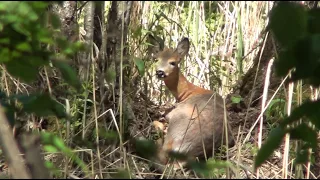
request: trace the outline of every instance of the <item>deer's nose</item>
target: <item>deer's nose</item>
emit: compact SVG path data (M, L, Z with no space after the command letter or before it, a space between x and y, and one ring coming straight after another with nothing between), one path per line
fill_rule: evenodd
M162 70L157 70L156 72L156 76L159 78L164 78L165 76L165 72Z

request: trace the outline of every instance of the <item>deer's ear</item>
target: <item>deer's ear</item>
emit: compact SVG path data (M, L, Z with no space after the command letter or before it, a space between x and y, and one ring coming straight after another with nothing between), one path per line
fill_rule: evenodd
M190 45L189 39L185 37L185 38L182 39L178 44L176 50L176 51L179 55L181 59L182 58L188 53Z

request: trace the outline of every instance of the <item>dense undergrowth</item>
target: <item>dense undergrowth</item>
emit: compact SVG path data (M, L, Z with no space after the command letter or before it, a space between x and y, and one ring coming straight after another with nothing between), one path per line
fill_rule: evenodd
M86 83L79 80L75 60L78 52L89 52L90 46L85 46L82 41L70 42L62 32L59 17L48 10L48 2L0 2L0 53L1 73L0 92L1 108L5 113L7 119L19 139L19 135L29 132L39 133L45 157L45 165L56 178L69 177L93 178L99 175L105 177L139 178L154 177L155 173L151 172L148 159L152 159L156 148L154 142L160 135L151 126L152 121L161 117L161 111L174 102L173 98L160 81L155 78L153 55L163 46L175 47L176 43L183 37L188 37L192 44L189 55L182 64L182 71L192 83L215 91L224 96L232 93L236 85L254 64L253 60L258 54L257 44L261 43L260 33L267 27L281 47L279 55L275 57L275 71L278 77L284 78L291 72L289 90L282 88L266 109L263 132L264 142L259 151L252 132L254 121L259 119L257 115L263 110L256 106L248 123L234 122L237 138L236 146L227 150L231 156L227 158L222 154L217 154L215 158L210 158L206 163L190 162L193 172L174 172L169 168L167 176L179 178L183 177L194 178L200 176L215 178L230 177L260 177L285 177L277 171L288 172L295 171L289 175L298 178L303 170L301 164L318 164L316 154L310 155L317 147L319 105L317 88L319 84L319 44L320 16L318 8L308 9L302 4L281 2L276 6L269 2L166 2L144 2L137 22L129 27L128 41L130 45L128 58L136 69L136 73L132 73L130 78L137 77L135 84L128 87L126 96L130 102L120 103L112 102L110 97L118 97L116 85L112 83L117 75L112 69L108 69L105 77L109 101L103 105L109 109L105 112L99 111L102 105L99 100L93 101L99 88L91 76ZM284 157L295 160L291 170L286 169L288 164L276 163ZM125 126L120 126L119 106L125 106L123 117ZM239 105L243 97L233 96L231 100L233 104ZM245 117L249 111L242 107L239 117ZM285 136L290 144L281 145ZM111 4L106 3L106 17ZM270 12L268 28L266 16ZM134 114L135 120L130 119L130 113ZM81 27L83 14L78 21ZM310 102L308 96L314 96ZM174 158L183 158L177 154ZM257 173L253 167L259 167ZM289 106L293 111L286 111ZM314 87L310 91L308 85ZM291 142L286 134L290 134ZM84 118L87 124L83 126ZM1 141L1 146L7 146ZM2 156L8 155L3 151ZM127 104L134 104L131 108Z

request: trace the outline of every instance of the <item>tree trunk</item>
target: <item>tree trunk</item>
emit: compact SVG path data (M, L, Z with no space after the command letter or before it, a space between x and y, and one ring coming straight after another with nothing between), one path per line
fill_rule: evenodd
M94 30L93 22L95 7L95 3L93 2L88 2L85 7L84 10L85 15L84 20L84 29L86 33L85 34L84 38L86 46L89 47L89 53L85 52L80 53L79 60L78 58L79 68L79 72L80 80L84 82L85 82L88 80L89 72L90 67L92 58L91 58L93 34L93 28Z
M119 113L120 117L120 121L123 119L121 115L124 115L125 121L121 128L123 130L128 129L123 126L127 126L128 122L135 118L132 110L130 98L124 93L128 91L126 82L130 81L129 80L130 68L129 59L127 37L128 33L128 29L130 21L130 17L132 6L133 1L112 1L108 17L107 34L107 69L111 69L116 73L116 77L113 83L115 87L114 88L116 93L120 91L119 97L118 104L123 106L123 113L121 109ZM122 67L127 67L121 69L121 59L122 61ZM121 72L124 77L121 78ZM121 81L124 83L122 85ZM126 130L122 132L127 132ZM125 96L122 96L123 93Z
M77 2L75 1L64 1L62 4L62 6L57 5L53 6L53 11L55 11L60 18L61 24L62 33L65 35L68 40L74 42L77 40L78 40L78 29L77 16L76 18L77 12L76 13L77 7Z
M264 41L266 43L261 45L260 49L257 55L253 61L253 65L238 83L238 85L233 92L240 95L244 100L247 107L252 107L259 106L261 101L257 99L259 99L263 93L264 84L267 67L269 62L276 55L276 51L280 48L275 45L275 44L271 34L269 32L267 37L265 32ZM274 72L271 72L270 84L269 89L274 90L280 85L281 81L280 77L276 77ZM250 103L250 98L251 94L253 96ZM257 73L256 82L255 77Z

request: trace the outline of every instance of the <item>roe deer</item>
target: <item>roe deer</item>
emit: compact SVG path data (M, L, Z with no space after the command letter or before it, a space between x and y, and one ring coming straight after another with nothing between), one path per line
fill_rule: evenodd
M158 60L156 68L156 75L158 79L163 80L166 86L174 96L177 102L174 108L164 116L168 123L168 127L161 150L158 157L161 163L166 164L168 161L167 153L171 151L175 152L184 153L193 157L197 157L201 158L205 157L204 150L205 150L207 156L212 155L213 149L218 149L221 145L222 137L226 137L224 122L224 114L223 101L222 97L217 94L215 99L214 96L214 92L197 86L188 81L184 75L180 71L178 65L183 57L188 53L190 44L188 38L183 38L178 44L176 49L167 48L157 54L156 57ZM231 132L230 126L228 124L228 146L234 146L234 139ZM155 127L158 121L154 121ZM225 138L223 142L227 142Z

